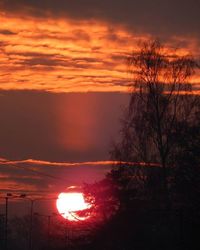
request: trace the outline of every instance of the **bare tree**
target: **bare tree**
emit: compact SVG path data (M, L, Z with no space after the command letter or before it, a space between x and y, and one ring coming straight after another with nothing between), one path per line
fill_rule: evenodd
M123 122L122 133L122 139L120 143L116 145L113 151L113 158L123 163L126 162L130 163L135 161L149 163L156 163L160 165L162 177L160 181L161 189L166 200L168 199L168 169L173 166L173 162L171 161L170 157L176 149L178 144L177 138L177 134L181 134L184 130L184 124L188 124L194 122L197 109L197 99L192 90L192 84L188 82L194 74L195 70L198 66L194 59L190 56L178 56L175 51L170 51L161 45L159 41L149 41L142 44L139 52L133 53L128 57L128 68L132 78L131 95L129 106Z

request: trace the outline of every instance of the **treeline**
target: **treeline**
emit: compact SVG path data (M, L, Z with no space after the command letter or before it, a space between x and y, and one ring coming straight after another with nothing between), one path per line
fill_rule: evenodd
M200 245L198 235L200 220L200 129L200 99L190 81L199 69L199 65L191 55L180 56L177 51L165 47L157 40L143 43L138 51L132 53L127 60L128 68L132 81L130 88L130 102L122 118L121 140L115 143L111 151L111 157L116 163L103 181L90 185L85 185L86 196L94 205L92 213L101 219L102 227L96 234L95 249L179 249L199 249Z

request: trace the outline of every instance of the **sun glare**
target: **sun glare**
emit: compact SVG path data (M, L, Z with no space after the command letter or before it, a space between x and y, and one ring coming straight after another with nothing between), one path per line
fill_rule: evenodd
M85 202L84 197L82 193L74 192L69 192L67 193L60 193L57 200L56 204L58 211L64 218L69 220L72 221L81 221L85 220L89 218L89 216L79 216L77 212L85 210L91 207L91 205Z

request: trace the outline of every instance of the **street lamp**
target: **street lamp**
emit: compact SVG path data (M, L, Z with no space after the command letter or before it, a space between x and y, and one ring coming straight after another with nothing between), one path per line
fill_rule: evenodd
M5 250L9 249L8 248L8 213L8 200L11 199L24 199L30 201L30 219L29 236L29 250L32 250L32 237L33 225L33 221L34 203L35 201L55 200L58 198L40 198L34 199L27 197L27 195L26 194L14 195L11 193L7 193L6 196L0 197L0 199L5 199L5 232L4 230L5 238Z
M8 244L7 246L8 240L8 202L9 198L15 198L19 199L27 197L26 196L25 194L15 195L14 195L11 193L7 193L6 196L2 197L0 197L1 199L5 199L5 250L9 249L8 248Z
M32 250L32 242L33 226L33 215L35 215L34 210L34 203L35 201L39 201L54 200L58 198L40 198L32 199L28 197L24 196L27 198L25 199L30 201L30 221L29 236L29 250Z
M47 237L48 247L49 249L50 241L50 224L52 215L45 215L37 213L34 213L35 216L38 216L47 218L48 225L47 230Z
M47 215L36 213L34 213L34 216L44 217L47 218L47 246L49 250L50 244L50 240L51 226L51 218L56 216L60 216L60 214L54 213L50 214L52 215Z
M0 249L2 247L3 249L4 245L4 232L5 218L5 214L0 214Z

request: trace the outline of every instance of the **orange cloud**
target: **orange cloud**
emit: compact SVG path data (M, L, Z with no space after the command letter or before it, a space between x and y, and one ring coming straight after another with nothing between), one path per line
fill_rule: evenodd
M64 19L59 19L23 18L5 15L1 13L0 20L1 24L0 37L0 49L1 53L0 60L0 83L1 89L31 89L58 92L84 92L91 91L120 92L128 91L127 87L130 83L127 71L125 60L126 56L135 48L138 41L149 37L149 35L140 36L132 33L120 26L112 26L108 23L97 21L75 21ZM183 48L179 53L185 53L190 50L198 53L198 43L192 38ZM172 43L180 43L183 38L178 37L174 37ZM199 76L195 81L200 83Z

